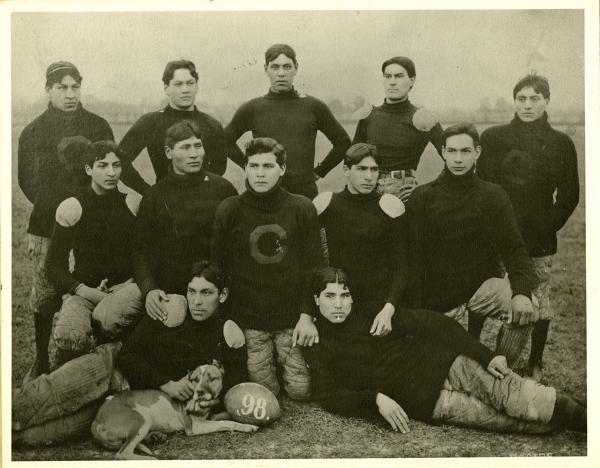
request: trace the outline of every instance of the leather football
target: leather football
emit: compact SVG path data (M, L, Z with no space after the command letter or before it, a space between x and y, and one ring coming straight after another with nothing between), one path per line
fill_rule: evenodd
M279 418L281 414L280 406L276 397L272 392L265 387L256 383L241 383L229 389L224 398L224 404L227 411L234 420L241 423L252 424L262 426L268 425Z

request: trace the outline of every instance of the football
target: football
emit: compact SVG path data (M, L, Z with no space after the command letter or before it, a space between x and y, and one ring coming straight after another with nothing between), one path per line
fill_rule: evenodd
M280 407L277 398L272 392L262 385L255 383L241 383L229 389L224 398L224 404L227 411L234 420L241 423L251 424L263 426L268 425L280 417L281 413Z

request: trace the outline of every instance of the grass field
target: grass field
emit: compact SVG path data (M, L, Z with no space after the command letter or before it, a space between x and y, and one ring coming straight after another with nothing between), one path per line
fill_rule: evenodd
M341 458L529 456L579 456L587 454L587 440L585 435L563 432L542 436L504 435L447 426L432 426L411 420L411 433L404 435L390 431L384 422L371 422L334 416L322 410L314 403L296 403L284 397L281 401L283 414L280 420L255 434L213 434L196 438L175 435L153 449L164 459ZM587 398L586 375L585 233L584 168L584 127L577 127L571 132L577 148L582 188L581 201L574 214L559 234L559 251L554 262L552 283L556 319L552 322L545 357L545 382L582 399ZM13 389L19 385L33 358L33 331L32 318L26 308L30 279L30 266L27 260L26 229L31 206L16 185L16 142L22 128L13 128L13 204L12 359ZM20 447L13 449L12 460L110 460L114 456L89 439L55 447L28 448ZM429 146L418 170L421 183L432 179L442 166L439 158ZM344 185L339 167L320 183L320 190L338 190ZM483 335L485 343L492 348L498 325L488 321ZM242 185L242 175L240 169L229 167L226 175L239 189ZM116 139L120 139L127 127L119 124L114 127ZM318 144L318 155L325 154L328 143L320 138ZM144 158L139 158L139 169L146 171L149 165ZM352 125L348 127L349 134L355 133Z

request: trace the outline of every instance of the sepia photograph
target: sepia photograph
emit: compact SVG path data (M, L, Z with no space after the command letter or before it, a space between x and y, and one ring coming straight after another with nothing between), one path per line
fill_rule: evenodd
M390 2L330 2L287 5L211 1L192 3L81 6L65 2L2 2L5 112L2 118L2 463L131 460L243 461L245 466L303 463L389 463L412 459L491 457L504 464L516 457L547 457L566 466L593 466L588 437L598 425L586 412L598 406L588 310L589 288L586 201L587 153L597 151L598 5L534 2L509 8L502 6L405 9Z

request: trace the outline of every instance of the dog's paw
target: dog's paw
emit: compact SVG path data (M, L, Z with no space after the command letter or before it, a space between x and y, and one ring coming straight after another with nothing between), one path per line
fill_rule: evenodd
M256 425L246 424L241 424L241 426L242 426L240 430L243 432L246 432L251 433L255 432L260 428Z

